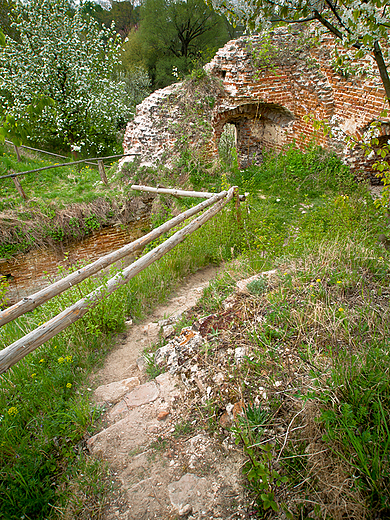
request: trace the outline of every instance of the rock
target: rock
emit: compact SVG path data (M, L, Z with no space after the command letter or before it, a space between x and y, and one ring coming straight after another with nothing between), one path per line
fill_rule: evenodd
M238 415L242 415L245 408L244 402L241 400L237 402L233 405L232 413L234 421L236 421Z
M157 417L157 420L160 421L164 420L169 416L170 412L167 410L163 410L161 411L160 411Z
M142 331L145 335L153 337L158 336L159 332L160 332L160 328L159 324L155 323L151 322L153 323L149 323L143 327Z
M155 382L151 381L139 386L124 397L124 401L129 409L147 404L152 402L159 397L159 391Z
M225 429L228 430L232 425L232 421L228 413L229 412L224 412L220 418L219 421L220 426Z
M246 353L246 348L244 347L239 347L235 348L235 355L234 353L235 361L236 365L240 365L243 361L245 357Z
M199 477L193 474L187 473L181 479L174 483L168 484L168 490L169 498L173 507L177 510L180 517L190 512L199 512L205 514L209 508L210 498L208 491L210 488L210 484L206 478Z
M162 335L164 338L165 339L172 335L175 331L174 326L172 325L167 325L163 327Z
M136 377L132 377L116 382L115 382L100 386L94 391L94 395L97 402L104 402L115 403L121 399L124 395L136 387L140 385L140 380Z
M140 356L142 357L137 358L136 363L138 368L141 372L145 370L146 366L147 365L146 360L144 356Z
M125 326L127 330L131 328L133 325L133 321L134 320L130 319L126 321L125 322Z

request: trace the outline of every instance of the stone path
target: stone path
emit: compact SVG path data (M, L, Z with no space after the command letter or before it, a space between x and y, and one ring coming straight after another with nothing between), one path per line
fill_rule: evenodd
M211 278L216 274L216 268L209 268L192 276L166 306L158 308L147 323L129 327L128 332L122 339L122 343L109 355L103 368L94 378L100 385L94 392L95 400L106 407L106 428L88 440L89 453L108 461L116 480L118 492L113 494L105 513L104 520L139 520L187 518L192 519L232 519L245 518L241 470L243 462L241 453L230 445L222 445L218 440L194 424L189 424L182 420L186 407L181 379L177 376L167 373L161 374L151 381L147 381L142 353L143 349L158 340L160 330L166 336L172 336L173 330L167 318L176 318L194 305Z

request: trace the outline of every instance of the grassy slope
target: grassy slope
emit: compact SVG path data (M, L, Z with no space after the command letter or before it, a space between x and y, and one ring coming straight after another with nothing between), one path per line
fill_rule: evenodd
M388 310L387 291L389 274L385 251L376 244L376 235L383 231L384 216L376 210L366 188L355 186L347 170L335 159L315 150L305 155L290 149L284 157L269 160L260 168L253 168L241 173L234 171L228 181L251 193L238 227L233 212L227 211L134 280L82 320L39 349L2 377L0 398L1 420L1 492L5 498L0 503L0 516L7 518L57 518L59 510L75 518L87 518L104 504L104 479L91 461L83 455L83 436L93 431L99 411L89 408L89 391L85 385L87 375L106 354L126 317L141 318L151 304L161 301L184 274L210 263L240 257L241 276L269 268L278 268L279 282L268 290L254 287L253 306L265 308L266 323L257 325L248 341L247 377L238 390L251 403L258 397L259 377L271 397L266 409L276 410L280 405L280 393L272 392L273 382L283 379L283 391L294 395L294 405L284 409L284 420L290 420L304 403L312 403L313 417L322 417L319 428L328 447L331 465L343 466L348 483L354 488L350 500L362 518L371 509L384 512L388 510L388 447L386 437L390 407L388 395ZM260 469L264 461L263 450L251 448L258 425L247 429L248 417L238 436L254 464L246 468L252 484L258 518L265 518L273 508L287 503L300 518L321 517L326 498L319 494L321 479L316 483L307 461L308 434L300 443L293 435L284 448L286 462L275 467L290 483L277 488L273 477L265 488ZM6 345L23 331L29 331L81 295L76 289L2 329L1 339ZM289 386L283 378L286 369L277 351L282 344L292 346L313 370L306 387L298 375ZM204 313L217 310L223 297L231 291L232 279L223 279L216 282L204 297ZM297 500L289 501L276 490L281 489L288 495L288 485ZM341 518L333 506L326 503L328 517ZM85 295L96 282L88 281L79 288ZM276 455L283 446L277 443L272 449ZM354 503L364 500L368 508Z
M108 187L102 183L96 167L81 164L67 167L55 168L18 177L23 189L29 198L24 202L18 193L11 178L0 179L0 257L8 257L20 251L25 251L32 247L50 246L65 239L81 238L119 215L127 196L127 188L121 179L121 175L115 167L107 169ZM14 172L31 170L67 161L63 159L51 160L30 152L22 157L22 162L18 163L15 156L7 146L0 146L0 176Z

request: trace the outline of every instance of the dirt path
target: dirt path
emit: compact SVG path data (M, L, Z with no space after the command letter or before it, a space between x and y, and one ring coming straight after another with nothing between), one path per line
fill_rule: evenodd
M186 408L185 394L180 377L165 373L148 382L142 355L144 348L156 342L162 329L166 336L172 337L173 327L168 323L195 305L208 283L217 273L217 268L209 268L190 276L167 304L158 308L144 323L134 326L130 325L120 344L108 357L102 370L95 375L100 385L94 393L96 401L106 406L106 428L87 441L90 453L107 461L116 479L117 491L111 497L103 520L139 520L187 518L192 519L232 519L245 518L241 477L242 455L231 445L223 445L197 425L184 420Z
M103 369L96 374L97 379L101 385L107 384L116 381L134 376L140 377L140 372L137 361L142 355L144 349L157 341L159 332L161 328L158 323L168 318L174 318L191 308L195 304L202 294L203 290L208 284L218 273L218 268L214 267L210 267L199 271L187 278L184 283L169 300L166 304L156 308L152 315L147 318L143 323L133 326L128 323L128 331L122 339L120 344L111 352L107 358Z

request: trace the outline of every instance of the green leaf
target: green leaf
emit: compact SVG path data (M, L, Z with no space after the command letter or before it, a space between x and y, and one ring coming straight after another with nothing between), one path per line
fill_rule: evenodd
M5 36L0 30L0 46L5 47L6 45L6 41Z
M363 37L363 43L364 45L368 45L371 44L373 39L371 35L367 34L366 33Z

